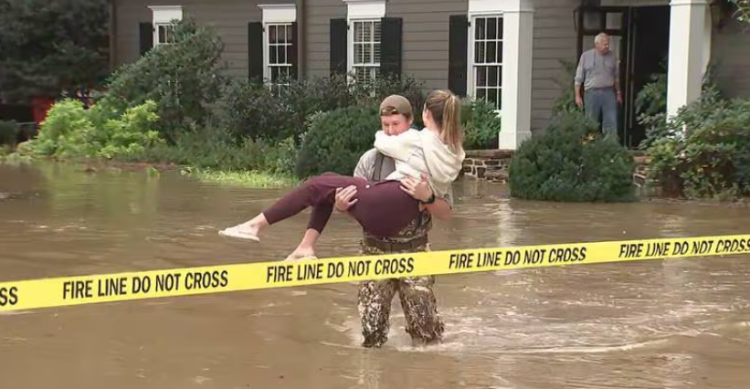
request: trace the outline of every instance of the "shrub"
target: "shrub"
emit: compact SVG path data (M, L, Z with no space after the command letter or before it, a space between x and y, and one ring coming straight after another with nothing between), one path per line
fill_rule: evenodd
M334 75L330 77L295 80L285 80L289 86L269 88L259 83L242 79L233 79L222 90L222 95L218 105L220 126L227 128L235 139L246 137L256 140L276 141L292 137L297 144L306 130L306 120L312 113L323 111L327 112L344 107L378 105L382 99L391 94L402 94L411 101L415 116L415 124L421 125L421 112L424 102L424 94L419 83L408 77L401 79L380 79L369 84L348 84L345 76Z
M727 100L721 98L716 90L707 90L699 100L679 110L676 117L664 125L663 137L655 138L646 152L651 159L650 177L659 180L666 194L672 196L685 196L691 198L707 198L728 199L748 195L750 191L750 100L735 99ZM682 134L683 126L687 134Z
M108 73L107 53L108 19L108 2L92 0L2 0L0 4L0 77L0 91L10 101L24 101L33 96L57 96L64 90L98 87Z
M464 148L469 150L474 149L479 149L496 148L501 127L501 119L494 110L493 105L483 99L478 99L462 102L461 119L465 132Z
M218 63L224 45L218 35L211 27L198 27L193 19L188 17L175 24L173 44L157 46L135 62L125 65L116 71L111 79L108 92L98 103L110 107L117 113L123 112L128 108L143 104L148 100L157 102L156 112L159 118L156 128L165 139L174 141L177 132L194 123L204 125L208 115L206 104L214 102L224 78L220 75Z
M373 147L376 132L380 127L379 114L377 106L354 106L352 107L340 108L333 111L311 116L309 123L309 130L305 135L304 141L297 162L295 172L298 178L304 178L329 171L347 175L351 174L362 154Z
M12 121L0 121L0 145L5 145L14 146L16 143L21 131L19 125L16 121L10 120Z
M59 157L112 158L141 152L146 148L161 141L156 131L152 129L158 117L154 112L156 104L150 100L141 105L129 108L121 116L112 118L111 113L102 111L105 107L96 105L90 109L84 109L83 103L74 99L66 99L57 103L49 110L46 120L42 123L37 138L27 143L27 150L36 155Z
M595 122L579 113L558 113L544 133L534 137L523 143L512 160L509 169L509 182L512 196L523 199L538 200L579 202L583 201L598 202L631 201L635 197L632 176L635 165L633 158L627 150L620 146L615 137L600 135Z

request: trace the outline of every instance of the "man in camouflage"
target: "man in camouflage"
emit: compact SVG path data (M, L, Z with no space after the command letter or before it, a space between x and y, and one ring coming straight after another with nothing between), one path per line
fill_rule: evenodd
M362 346L367 347L381 347L388 339L390 313L392 298L398 293L406 321L406 329L415 345L425 345L441 341L444 328L443 320L437 310L437 304L433 289L435 281L434 276L426 276L362 282L357 298L364 339ZM403 184L415 198L424 199L432 197L434 201L425 203L425 210L415 219L395 236L387 238L377 238L365 232L360 244L360 254L366 255L429 251L428 233L432 226L433 215L441 219L450 217L452 205L452 189L441 199L435 199L426 181L404 180ZM394 95L385 99L381 104L381 122L384 132L390 135L397 135L407 130L413 122L412 108L408 100L402 96ZM361 157L353 175L380 182L395 170L395 163L392 158L385 156L372 148ZM344 212L356 201L356 189L352 186L339 191L336 196L336 210Z

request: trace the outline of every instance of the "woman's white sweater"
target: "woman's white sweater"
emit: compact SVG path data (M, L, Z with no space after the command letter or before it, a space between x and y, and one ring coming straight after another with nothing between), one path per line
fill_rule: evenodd
M389 136L381 130L376 133L374 147L383 154L394 159L396 170L388 176L386 180L400 180L407 177L412 177L420 181L422 173L426 175L429 183L437 198L443 197L451 184L458 177L466 154L462 148L454 151L440 140L435 132L428 129L420 130L410 129L401 134Z

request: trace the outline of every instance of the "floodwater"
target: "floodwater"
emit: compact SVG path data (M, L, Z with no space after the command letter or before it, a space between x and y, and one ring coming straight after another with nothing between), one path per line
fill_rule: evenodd
M243 388L431 388L745 388L750 377L746 370L750 353L750 259L746 256L577 266L438 277L436 292L447 330L443 345L414 349L404 331L400 306L394 301L390 341L380 350L361 349L355 286L349 283L55 308L0 316L0 377L2 388ZM306 224L305 214L270 229L260 244L224 240L216 231L249 218L282 194L283 190L253 190L196 183L175 174L149 178L144 172L86 174L77 168L50 165L39 167L0 167L0 190L14 195L0 201L0 281L59 276L264 261L284 258L297 243ZM449 222L437 221L431 237L435 249L745 233L750 209L730 206L648 203L609 205L536 203L508 199L505 186L467 181L458 185L455 217ZM355 255L359 230L349 218L334 216L319 245L319 256Z

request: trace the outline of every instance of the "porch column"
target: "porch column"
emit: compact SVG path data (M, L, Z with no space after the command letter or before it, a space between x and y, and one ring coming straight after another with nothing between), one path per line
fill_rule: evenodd
M512 150L517 150L521 143L531 137L531 105L533 42L534 9L528 0L507 0L500 2L508 4L503 9L503 46L502 91L501 130L499 136L499 149Z
M711 24L706 25L707 0L671 0L670 34L669 45L667 100L667 115L669 120L676 114L680 108L691 103L700 97L703 77L705 68L704 55L706 34L710 33Z

